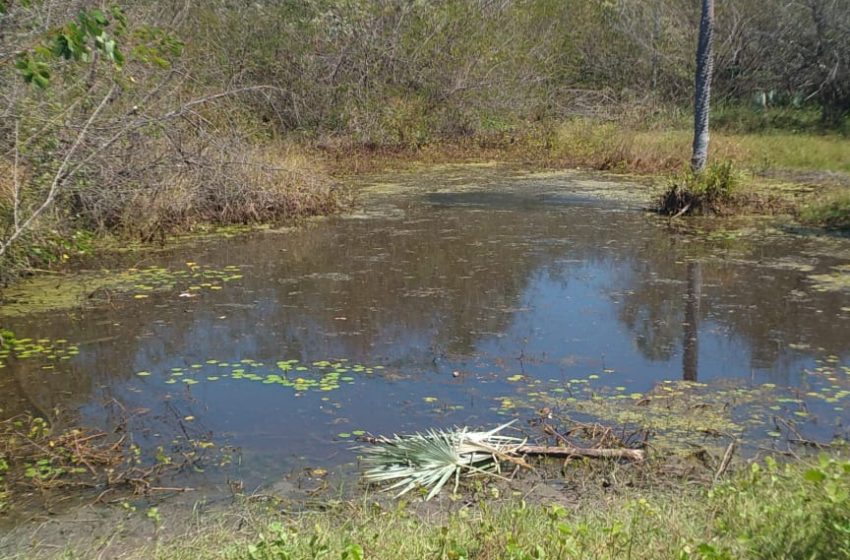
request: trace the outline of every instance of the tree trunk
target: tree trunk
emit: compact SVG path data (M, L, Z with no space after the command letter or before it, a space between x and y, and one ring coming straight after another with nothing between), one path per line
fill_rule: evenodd
M695 80L695 101L693 154L691 164L692 170L697 173L703 170L707 162L709 139L709 115L711 82L713 70L713 38L715 14L715 0L702 0L702 11L696 60L697 66Z

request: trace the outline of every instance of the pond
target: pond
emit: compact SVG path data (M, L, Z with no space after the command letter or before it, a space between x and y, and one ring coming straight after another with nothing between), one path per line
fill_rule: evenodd
M5 415L71 410L81 424L110 430L120 423L146 455L174 445L183 437L237 449L228 464L185 475L184 483L222 493L226 479L239 479L252 488L307 467L352 470L357 435L401 433L453 425L488 426L516 417L523 422L548 411L577 418L600 418L619 423L648 423L660 433L709 438L712 430L752 438L753 446L782 448L793 437L827 440L847 436L850 411L850 239L796 230L773 221L738 223L693 220L685 230L641 209L647 202L646 187L581 173L529 173L505 166L447 166L357 181L359 210L292 229L259 231L150 253L128 253L103 272L94 267L77 277L44 277L7 293L0 324L14 332L19 344L0 358L0 411ZM652 396L663 397L663 410L645 406Z

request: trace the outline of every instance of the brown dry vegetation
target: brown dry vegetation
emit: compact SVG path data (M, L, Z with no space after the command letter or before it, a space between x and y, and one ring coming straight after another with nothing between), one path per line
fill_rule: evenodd
M248 143L235 137L220 137L202 147L190 146L191 153L203 154L204 160L189 160L166 167L147 179L146 188L139 188L131 183L115 188L123 182L116 176L110 188L101 190L89 189L77 195L78 213L97 229L118 232L137 238L148 239L174 232L190 230L196 225L212 223L225 225L266 223L278 220L333 212L339 207L340 197L334 182L319 163L291 145ZM153 146L145 152L145 160L167 159L169 146Z
M14 195L14 183L13 166L1 159L0 160L0 209L7 209L12 207Z

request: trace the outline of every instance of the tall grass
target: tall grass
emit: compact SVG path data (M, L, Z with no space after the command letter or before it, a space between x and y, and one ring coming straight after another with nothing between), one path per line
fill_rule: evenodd
M558 126L553 135L552 152L571 162L598 168L650 173L663 172L680 169L690 158L692 131L679 128L641 129L584 119L579 119L566 122ZM837 134L797 133L734 133L721 130L712 132L710 148L710 161L730 161L738 167L760 172L778 170L831 171L850 173L850 138Z
M822 135L816 134L803 134L776 133L768 134L728 135L716 134L716 141L721 145L734 145L740 154L738 158L740 163L757 168L762 166L771 169L789 169L809 171L830 171L850 173L850 138L835 134Z
M21 270L55 264L84 250L74 241L81 236L88 240L104 234L130 240L159 241L172 234L190 231L200 226L259 224L336 212L343 206L342 192L319 156L308 148L290 141L270 138L247 139L239 134L219 134L197 139L187 138L177 151L170 143L156 137L146 138L139 150L114 158L84 180L78 181L59 196L58 203L38 220L22 241L0 260L0 282L13 278ZM0 159L0 238L11 229L13 221L13 194L12 165ZM21 170L22 182L27 179Z

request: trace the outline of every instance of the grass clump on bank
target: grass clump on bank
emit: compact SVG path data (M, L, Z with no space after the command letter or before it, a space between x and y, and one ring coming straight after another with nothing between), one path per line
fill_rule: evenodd
M671 185L661 196L657 204L657 212L673 216L686 215L699 215L723 213L727 209L734 204L739 183L739 179L730 162L713 164L701 172L686 171L673 179Z
M243 225L275 222L279 220L335 212L339 207L339 197L333 181L314 158L296 146L279 143L252 143L236 138L215 140L211 146L198 149L207 157L201 164L186 166L176 166L147 188L127 191L124 196L113 197L96 192L81 202L85 224L100 231L111 231L145 240L155 239L172 233L190 230L199 225Z
M160 543L155 550L139 550L135 556L165 560L220 558L236 560L288 560L322 558L366 559L438 559L519 560L558 558L708 559L787 558L833 559L850 558L850 461L825 455L818 460L781 466L769 457L763 465L752 464L729 481L710 488L678 490L624 489L618 496L584 496L575 507L548 503L529 504L517 498L453 507L453 513L427 512L412 505L382 506L368 501L342 505L323 512L290 515L249 510L211 524L203 521L188 534L170 542Z

